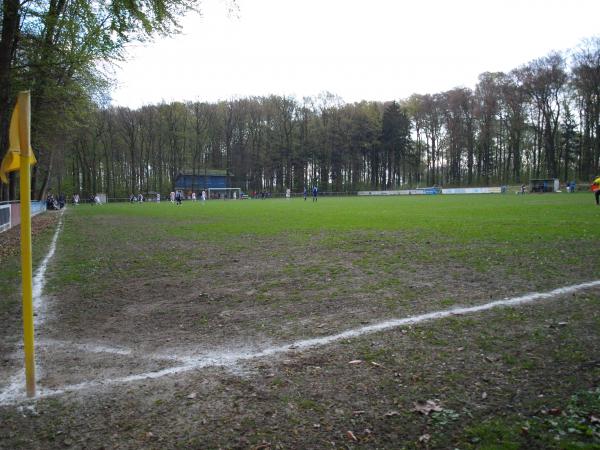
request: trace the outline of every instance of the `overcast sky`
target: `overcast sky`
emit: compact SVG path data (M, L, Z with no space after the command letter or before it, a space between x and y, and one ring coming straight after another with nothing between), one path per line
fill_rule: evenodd
M508 71L554 50L573 49L584 38L600 35L600 0L333 0L238 0L239 11L229 15L226 0L205 0L201 7L203 16L190 15L183 19L183 33L174 37L157 39L151 43L128 47L128 60L116 69L117 86L112 92L113 104L137 107L162 101L183 100L215 101L247 96L290 95L300 98L328 91L340 96L346 101L403 99L414 93L437 93L459 86L474 87L479 74L486 71Z

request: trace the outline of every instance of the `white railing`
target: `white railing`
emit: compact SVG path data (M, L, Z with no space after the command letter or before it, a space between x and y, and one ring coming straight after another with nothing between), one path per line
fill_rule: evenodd
M0 203L0 233L6 231L20 223L20 202L16 202L4 202ZM31 215L32 217L38 214L46 211L46 202L42 201L31 201Z

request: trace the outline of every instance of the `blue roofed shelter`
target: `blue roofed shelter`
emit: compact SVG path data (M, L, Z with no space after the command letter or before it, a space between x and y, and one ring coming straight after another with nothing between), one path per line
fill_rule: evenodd
M175 180L175 189L180 190L187 194L193 192L200 191L204 189L225 188L230 188L230 178L234 175L226 170L207 169L195 174L186 174L180 173Z

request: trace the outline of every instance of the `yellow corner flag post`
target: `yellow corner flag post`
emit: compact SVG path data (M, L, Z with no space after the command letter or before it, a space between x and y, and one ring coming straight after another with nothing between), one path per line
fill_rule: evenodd
M9 147L8 151L0 164L0 180L8 183L7 172L20 170L20 200L21 242L22 288L22 306L24 337L25 369L26 377L26 390L29 397L35 396L36 387L35 382L34 331L32 289L32 256L31 233L31 176L30 165L37 163L30 145L30 91L21 91L18 96L17 102L11 117L9 132Z
M21 241L22 285L22 300L26 383L27 397L35 396L36 387L35 382L34 330L32 288L32 256L31 233L31 182L30 159L32 153L30 145L30 91L24 91L19 93L17 102L18 108L20 160Z

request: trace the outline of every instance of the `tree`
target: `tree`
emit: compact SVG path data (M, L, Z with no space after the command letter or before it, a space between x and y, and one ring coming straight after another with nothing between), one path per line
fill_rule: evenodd
M578 174L581 179L588 180L599 171L600 167L600 37L584 41L573 57L572 82L577 101L577 107L579 108L582 137L579 149L579 156Z
M96 70L98 61L113 61L121 57L125 43L137 40L145 40L156 34L168 34L178 31L178 17L194 8L196 0L119 0L90 2L86 0L51 0L29 1L7 0L2 3L2 32L0 36L0 143L3 147L0 156L5 153L8 117L16 90L27 88L33 91L32 114L36 119L32 124L32 143L37 149L39 163L33 174L32 181L35 187L38 170L43 172L40 195L44 193L54 160L51 153L58 148L47 137L47 123L64 123L77 114L78 99L93 99L105 85L103 78Z
M567 75L564 67L565 63L563 56L558 53L552 53L546 57L532 61L521 69L520 74L524 89L532 100L537 111L539 119L536 126L540 137L539 141L544 150L543 156L545 161L546 176L553 177L558 177L558 169L556 157L557 137L561 108L561 92L567 80Z

